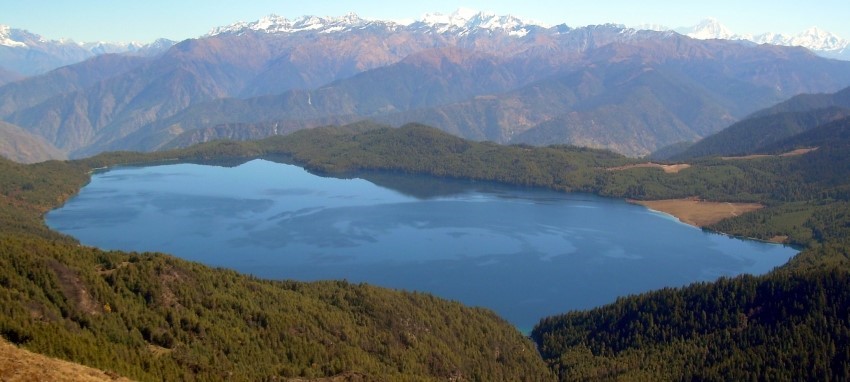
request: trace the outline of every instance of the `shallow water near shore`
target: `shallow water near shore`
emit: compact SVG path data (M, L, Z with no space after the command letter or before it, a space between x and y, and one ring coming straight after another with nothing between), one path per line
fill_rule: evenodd
M77 238L84 244L107 249L166 252L185 259L228 268L265 278L303 280L342 279L387 287L428 292L469 305L490 308L526 332L543 316L602 305L625 295L745 273L762 274L785 262L798 251L790 247L732 238L685 225L668 216L622 200L477 182L383 173L362 174L359 178L344 179L314 175L296 166L257 159L234 167L182 164L141 167L121 167L94 174L90 183L62 207L46 215L49 227Z

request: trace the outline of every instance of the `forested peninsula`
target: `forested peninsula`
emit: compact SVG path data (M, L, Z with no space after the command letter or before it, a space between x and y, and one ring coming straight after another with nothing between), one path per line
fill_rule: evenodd
M621 378L658 380L699 379L848 379L848 375L850 207L850 147L840 139L803 155L730 161L719 158L696 159L676 173L654 166L635 166L613 172L609 169L642 163L607 151L566 146L534 147L468 141L415 123L398 128L363 123L341 127L323 127L250 142L217 141L179 150L150 153L115 152L75 161L52 161L27 166L0 159L0 336L27 349L137 379L264 380L339 376L345 380L604 380ZM355 176L360 171L390 171L479 180L639 200L698 198L706 201L756 203L764 207L706 227L720 232L766 240L780 238L805 249L788 264L762 277L745 276L622 298L609 306L542 319L531 335L534 343L488 310L468 308L421 293L400 292L337 281L310 283L262 280L221 269L212 269L163 254L115 252L86 247L45 227L42 214L62 204L86 183L92 170L116 165L184 161L238 163L259 157L298 164L311 171L340 177Z

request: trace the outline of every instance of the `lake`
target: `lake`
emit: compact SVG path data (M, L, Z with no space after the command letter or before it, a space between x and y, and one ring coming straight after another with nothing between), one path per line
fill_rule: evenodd
M111 250L167 252L185 259L228 268L265 278L302 280L341 279L400 289L422 291L470 305L490 308L526 332L544 316L603 305L625 295L745 273L762 274L784 263L798 251L790 247L732 238L682 224L674 218L621 200L477 182L383 173L367 173L348 179L317 176L295 166L256 159L233 168L189 163L143 167L121 167L94 174L80 194L46 216L47 226L75 237L85 244Z

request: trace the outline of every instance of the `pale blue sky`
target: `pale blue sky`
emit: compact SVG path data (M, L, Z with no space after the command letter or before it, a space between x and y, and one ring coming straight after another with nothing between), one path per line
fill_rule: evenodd
M635 25L647 23L660 24L673 28L693 25L707 17L716 18L736 33L757 34L767 32L796 34L814 25L850 40L850 0L817 0L807 1L785 0L704 0L700 1L650 0L517 1L479 0L449 1L444 0L422 1L393 0L366 1L300 0L132 0L0 0L0 23L40 34L49 39L71 38L77 41L134 41L147 42L159 37L181 40L201 36L216 26L226 25L238 21L252 21L273 13L289 18L305 15L338 16L352 11L367 19L416 19L431 12L450 13L460 7L512 15L553 25L563 23L575 27L592 24L613 23Z

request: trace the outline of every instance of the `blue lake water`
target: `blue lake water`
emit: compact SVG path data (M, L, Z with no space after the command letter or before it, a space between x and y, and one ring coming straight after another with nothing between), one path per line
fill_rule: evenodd
M424 291L470 305L490 308L525 331L544 316L603 305L625 295L745 273L762 274L785 262L797 252L790 247L731 238L688 226L671 217L621 200L483 183L390 174L365 174L360 178L345 179L316 176L296 166L255 159L233 168L191 164L117 168L93 175L90 183L62 207L46 215L49 227L77 238L84 244L106 249L167 252L186 259L228 268L266 278L303 280L342 279L400 289Z

